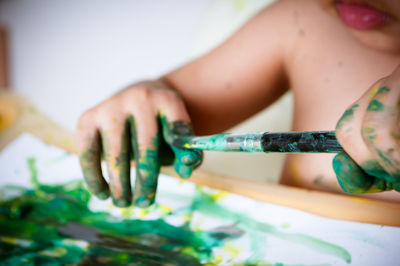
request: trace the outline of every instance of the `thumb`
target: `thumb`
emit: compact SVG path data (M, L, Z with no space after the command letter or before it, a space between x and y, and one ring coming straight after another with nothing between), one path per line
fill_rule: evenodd
M186 149L182 148L177 148L172 145L174 139L180 136L189 136L193 135L192 125L188 122L178 121L169 122L166 116L161 116L160 118L162 127L162 131L164 139L174 152L175 157L173 165L174 165L174 169L177 173L177 174L183 178L189 178L193 170L201 164L203 157L202 151Z

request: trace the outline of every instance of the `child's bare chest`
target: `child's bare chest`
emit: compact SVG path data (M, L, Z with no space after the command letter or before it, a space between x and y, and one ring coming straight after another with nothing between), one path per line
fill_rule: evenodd
M337 122L345 110L355 101L359 98L378 80L390 74L400 63L400 57L394 55L390 56L367 52L363 52L352 47L336 47L328 44L323 48L318 48L300 51L304 54L298 56L303 59L298 61L291 68L290 75L294 100L293 130L298 131L327 130L334 130ZM332 167L333 155L320 154L310 155L299 154L288 156L283 175L283 179L292 184L316 189L340 191Z

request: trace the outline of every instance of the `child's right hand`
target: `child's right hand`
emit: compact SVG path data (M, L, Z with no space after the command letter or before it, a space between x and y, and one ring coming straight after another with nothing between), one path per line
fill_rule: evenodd
M79 119L77 133L77 144L80 162L84 177L90 190L98 197L102 199L108 198L110 193L116 206L125 207L131 204L132 196L130 177L130 161L133 156L136 162L136 180L133 195L134 202L137 206L144 207L149 206L154 202L160 166L171 164L175 153L174 168L181 177L188 178L194 168L200 165L202 158L201 152L173 148L171 144L173 135L192 135L190 119L183 102L177 93L169 88L161 81L145 81L129 87L84 113ZM106 163L109 176L109 185L104 179L101 168L101 160L102 154Z

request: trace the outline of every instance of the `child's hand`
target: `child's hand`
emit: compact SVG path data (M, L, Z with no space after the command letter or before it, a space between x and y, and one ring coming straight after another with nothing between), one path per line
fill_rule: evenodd
M201 163L202 157L202 152L171 148L172 135L191 135L192 131L189 117L183 102L176 92L167 88L167 85L160 81L154 81L135 84L86 112L80 117L78 125L77 142L81 167L86 181L90 190L101 199L107 199L110 193L116 206L125 207L131 204L132 196L130 177L130 161L133 156L136 162L136 181L133 194L134 203L141 207L146 207L154 202L160 165L171 164L175 153L174 167L180 176L186 178L190 176L193 169ZM110 179L109 186L102 175L101 166L101 155L104 155Z
M339 141L347 153L341 153L336 156L333 161L333 167L338 179L339 184L345 192L352 193L363 193L384 191L393 189L400 192L400 66L389 76L380 80L346 111L338 122L336 128L336 134Z

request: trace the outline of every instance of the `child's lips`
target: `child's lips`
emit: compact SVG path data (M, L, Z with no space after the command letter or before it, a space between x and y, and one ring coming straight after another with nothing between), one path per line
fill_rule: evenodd
M339 16L346 25L352 28L360 30L366 30L378 28L384 25L393 19L389 14L388 14L373 7L366 5L337 2L335 6Z

